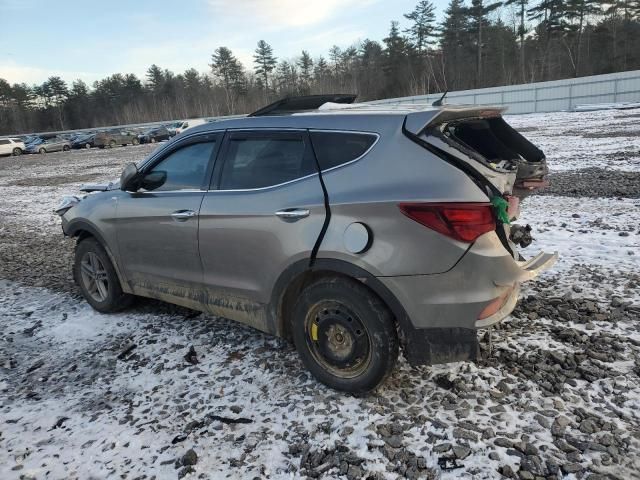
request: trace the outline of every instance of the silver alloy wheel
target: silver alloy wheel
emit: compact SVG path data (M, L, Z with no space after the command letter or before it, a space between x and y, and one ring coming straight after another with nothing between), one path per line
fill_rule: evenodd
M95 301L102 302L107 298L109 289L107 273L105 268L99 257L93 252L87 252L83 257L81 261L81 275L84 287Z

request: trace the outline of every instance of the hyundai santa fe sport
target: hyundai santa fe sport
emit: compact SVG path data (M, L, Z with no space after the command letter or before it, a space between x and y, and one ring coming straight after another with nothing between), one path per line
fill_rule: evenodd
M507 317L517 302L520 284L554 263L558 255L541 253L525 261L516 248L530 243L529 227L515 225L520 198L546 185L547 167L544 154L505 122L500 108L472 106L381 106L351 103L355 96L332 95L287 98L242 118L224 119L191 129L154 151L145 161L125 167L119 183L84 187L85 197L66 197L58 209L65 235L77 237L74 277L87 301L99 312L113 312L128 306L135 295L151 297L231 319L272 334L292 339L305 366L323 383L338 390L362 393L376 388L392 370L401 348L411 365L473 360L478 356L478 331Z

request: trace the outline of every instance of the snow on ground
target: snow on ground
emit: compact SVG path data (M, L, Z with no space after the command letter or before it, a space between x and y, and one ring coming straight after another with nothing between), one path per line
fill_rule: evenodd
M116 179L125 163L141 159L153 149L143 146L103 151L94 150L0 160L0 261L15 262L16 244L41 255L28 269L39 268L42 283L16 268L0 268L7 276L0 284L0 479L39 478L216 478L488 478L513 475L522 478L640 478L640 356L639 199L532 196L523 201L521 223L531 223L535 240L524 255L534 255L538 250L558 251L561 259L553 269L525 287L522 301L512 316L492 334L492 353L483 339L484 359L477 364L460 363L413 369L402 359L386 385L363 399L334 392L317 383L304 369L290 344L235 323L153 301L141 300L129 311L114 315L97 314L75 293L47 275L58 255L67 260L69 251L46 251L60 235L58 219L51 212L63 194L76 193L78 184ZM599 166L640 173L637 129L633 135L637 113L611 111L513 116L508 120L546 150L552 171ZM457 469L442 469L438 460L456 458ZM613 138L593 138L587 134L610 132ZM193 345L198 362L188 355Z
M593 167L637 172L640 168L640 114L639 109L625 111L609 110L586 112L558 112L508 116L506 120L545 152L551 168L556 171L572 170Z

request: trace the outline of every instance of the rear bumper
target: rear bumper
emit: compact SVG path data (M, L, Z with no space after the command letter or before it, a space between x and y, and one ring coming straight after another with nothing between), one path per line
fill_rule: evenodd
M403 306L413 327L413 331L405 335L405 346L414 351L415 363L442 363L476 358L473 351L477 346L477 329L488 327L502 320L512 312L517 302L521 283L533 279L541 272L551 267L557 259L557 254L540 254L526 262L518 262L505 250L494 232L481 237L452 269L441 274L379 277L380 281L384 284ZM437 344L450 345L449 352L443 351ZM420 349L429 349L432 353L420 353Z

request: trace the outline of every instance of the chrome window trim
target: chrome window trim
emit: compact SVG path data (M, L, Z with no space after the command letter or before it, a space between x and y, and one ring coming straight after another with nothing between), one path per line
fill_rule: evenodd
M374 132L356 131L351 130L311 129L296 129L290 128L289 131L309 132L310 135L313 132L339 133L362 134L374 136L376 137L372 145L362 154L358 157L345 163L321 171L321 173L329 172L351 164L363 158L373 149L380 139L380 135ZM296 182L308 179L318 175L317 172L312 174L297 178L289 181L274 185L249 189L209 189L206 193L223 192L245 192L262 191L276 188ZM257 130L275 130L277 131L288 130L284 128L270 127L268 128L258 128L228 129L228 131L242 131L253 132Z
M208 190L196 189L182 189L178 190L148 190L133 192L128 193L143 194L152 194L156 195L157 194L180 193L206 193Z

